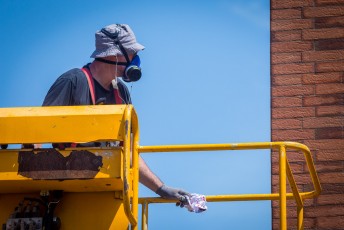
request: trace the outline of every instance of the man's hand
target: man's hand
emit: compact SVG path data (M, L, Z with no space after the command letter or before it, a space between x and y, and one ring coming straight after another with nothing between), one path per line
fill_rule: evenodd
M187 196L191 196L190 195L189 193L184 191L180 189L173 188L163 185L156 191L156 195L157 194L166 199L173 199L181 201L183 205L186 201L187 203Z

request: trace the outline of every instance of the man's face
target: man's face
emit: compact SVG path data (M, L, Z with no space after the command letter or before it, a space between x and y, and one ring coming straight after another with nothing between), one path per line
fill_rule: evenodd
M112 68L113 71L115 76L119 76L120 77L124 75L124 73L126 66L122 65L109 65L109 68ZM126 60L124 56L120 55L116 56L118 57L114 56L109 56L104 58L104 59L109 60L115 62L119 62L126 63ZM134 54L128 54L129 59L132 60L134 56ZM116 71L117 68L117 73Z

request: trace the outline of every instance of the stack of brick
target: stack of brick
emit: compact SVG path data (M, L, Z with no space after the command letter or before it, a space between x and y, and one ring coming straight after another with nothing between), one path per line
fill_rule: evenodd
M344 82L344 0L271 0L271 104L272 141L296 141L306 144L311 150L323 190L319 197L305 202L304 229L344 229ZM293 152L287 154L300 191L309 191L313 189L303 156ZM278 188L278 153L272 152L272 191L276 192ZM288 229L296 229L296 213L295 202L288 201L289 210L288 215ZM279 229L279 202L273 201L273 229Z

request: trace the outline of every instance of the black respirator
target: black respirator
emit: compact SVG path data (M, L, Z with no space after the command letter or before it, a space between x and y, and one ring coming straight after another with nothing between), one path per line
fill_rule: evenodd
M142 74L140 66L140 59L138 55L135 55L131 61L129 59L128 55L126 51L120 42L118 38L118 33L112 33L103 28L101 31L104 34L114 40L114 42L120 49L124 56L126 60L126 62L120 62L112 61L100 58L95 58L95 60L109 64L117 65L121 65L126 67L124 72L124 76L122 76L122 79L126 82L133 82L138 81L141 77Z

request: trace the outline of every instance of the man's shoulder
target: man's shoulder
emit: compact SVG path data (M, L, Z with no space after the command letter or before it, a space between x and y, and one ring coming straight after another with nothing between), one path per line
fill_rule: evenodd
M88 86L88 82L82 70L77 68L69 70L61 75L53 84L49 90L44 100L43 105L45 106L50 105L68 105L85 104L89 104L87 100L88 100L88 92L87 88Z
M83 71L79 68L73 68L62 74L57 81L63 83L61 82L67 83L67 82L71 83L75 87L79 85L82 87L84 87L84 85L88 84L87 80Z
M72 80L73 79L77 79L82 77L83 78L85 77L83 71L79 68L74 68L72 69L71 69L61 75L60 78L63 78Z

